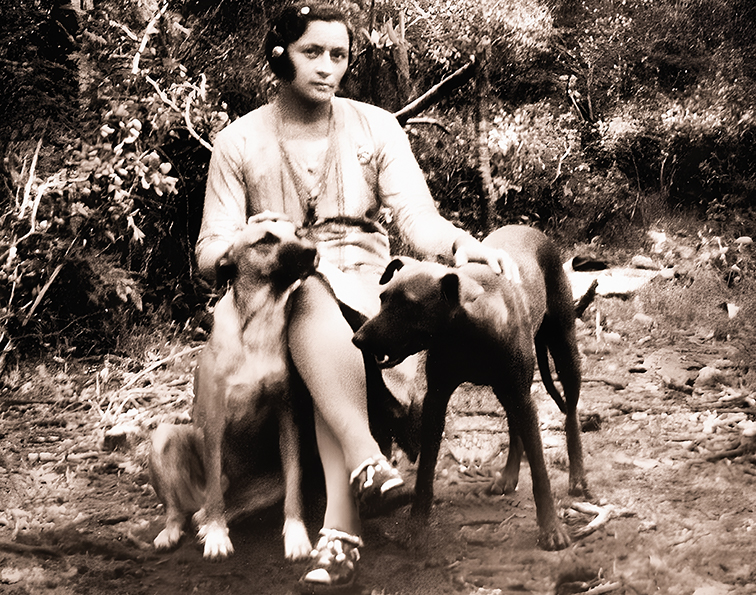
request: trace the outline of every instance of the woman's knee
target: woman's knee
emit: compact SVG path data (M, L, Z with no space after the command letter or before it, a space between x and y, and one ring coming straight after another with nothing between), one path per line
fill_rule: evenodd
M322 316L328 312L335 312L339 311L338 303L331 289L321 277L316 275L305 278L300 285L292 295L291 310L291 317L297 320L314 316Z

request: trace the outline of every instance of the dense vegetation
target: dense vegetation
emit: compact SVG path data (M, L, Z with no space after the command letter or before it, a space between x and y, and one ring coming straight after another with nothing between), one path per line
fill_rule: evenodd
M756 94L756 9L751 0L458 0L366 0L346 5L357 22L356 48L346 93L395 111L477 56L475 77L437 101L407 131L442 212L476 233L504 222L530 222L569 242L632 242L651 226L684 215L715 236L752 235L756 192L756 118L752 99ZM267 101L275 85L259 51L267 17L282 3L272 0L97 1L0 0L0 87L6 98L1 104L0 141L4 149L0 228L0 349L4 357L46 346L61 355L125 351L125 328L160 317L183 323L202 310L210 292L192 273L192 248L199 225L206 168L214 135L230 120Z

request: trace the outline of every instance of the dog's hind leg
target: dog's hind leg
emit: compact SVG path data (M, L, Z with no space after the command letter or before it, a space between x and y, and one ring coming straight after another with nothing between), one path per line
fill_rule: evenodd
M507 416L509 431L509 443L508 456L505 465L501 471L496 473L496 477L490 491L497 495L513 493L517 488L523 450L523 444L518 432L516 425L508 414Z
M550 551L563 549L570 544L570 539L558 518L546 467L538 421L537 411L529 393L529 383L521 389L528 388L527 392L514 390L510 387L494 387L495 393L506 409L508 418L511 418L510 426L516 425L526 453L531 471L533 493L536 506L537 520L539 528L539 546ZM514 382L514 387L519 384Z
M194 426L186 425L160 424L152 435L149 468L151 484L165 508L166 518L165 528L155 537L154 544L156 549L168 549L175 546L179 541L188 517L200 508L203 500L205 479L201 456L202 446L201 433Z
M574 323L570 319L560 323L550 321L554 328L549 330L549 341L548 348L554 361L557 374L561 383L564 394L565 410L565 428L569 465L569 485L568 494L575 496L590 496L584 466L580 424L577 410L581 386L581 371L580 358L575 335Z
M303 511L300 458L299 447L299 432L294 420L290 406L288 402L281 405L281 410L279 416L279 439L285 483L284 514L285 518L283 532L285 555L286 559L291 560L303 559L309 556L312 548L303 519Z

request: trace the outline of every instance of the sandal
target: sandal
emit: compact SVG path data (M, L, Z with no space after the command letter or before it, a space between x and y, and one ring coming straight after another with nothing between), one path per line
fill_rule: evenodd
M382 455L376 458L370 458L365 461L351 474L350 481L353 494L360 508L360 517L367 518L388 513L411 502L412 493L406 486L398 470L390 464L386 457Z
M359 548L363 545L361 538L339 530L323 528L320 532L320 538L315 548L311 553L311 561L302 577L298 580L299 593L310 594L331 594L345 592L353 587L357 572L357 563L360 558Z

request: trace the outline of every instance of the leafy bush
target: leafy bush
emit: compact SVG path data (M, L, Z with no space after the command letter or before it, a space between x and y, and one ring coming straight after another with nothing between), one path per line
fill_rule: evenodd
M353 75L388 83L384 70L365 68L367 50L380 50L381 67L387 64L400 11L404 11L414 97L466 62L470 54L487 52L492 94L482 111L490 119L487 141L495 197L492 222L479 171L475 103L471 87L459 89L428 112L440 125L415 125L410 131L413 147L443 214L474 232L483 233L488 225L523 221L545 227L571 241L628 236L635 224L650 225L668 209L695 208L712 229L730 227L745 235L754 220L756 173L752 152L756 135L753 110L756 9L749 0L520 0L513 2L426 0L379 0L359 4L342 1L358 20ZM56 0L25 1L20 5L4 3L0 79L9 90L0 137L6 143L4 213L0 225L0 348L37 345L41 341L80 351L113 349L123 328L161 311L185 319L207 298L192 276L192 250L200 222L209 143L226 122L266 102L275 85L260 50L267 20L283 3L266 0L228 0L211 6L206 3L105 2L78 16ZM375 31L368 31L371 6L375 8Z
M78 38L81 50L75 54L81 74L81 98L91 114L82 121L81 136L61 149L63 166L41 175L36 168L40 144L34 156L13 155L19 187L0 228L0 301L6 305L0 319L7 350L11 339L26 349L47 343L85 351L114 349L125 326L146 319L172 301L189 311L191 304L177 303L193 292L190 261L193 238L191 210L201 210L201 197L194 206L187 203L203 185L211 138L229 121L202 76L192 79L174 57L183 35L178 15L163 10L158 13L141 13L137 4L126 4L122 9L91 13Z
M415 62L414 77L419 89L426 89L467 61L470 55L479 53L482 44L490 44L490 69L492 86L505 96L508 89L521 83L518 79L527 76L531 65L551 50L552 39L555 34L550 10L537 0L521 0L517 2L482 2L478 0L423 0L394 7L393 10L407 10L407 38L414 48Z

